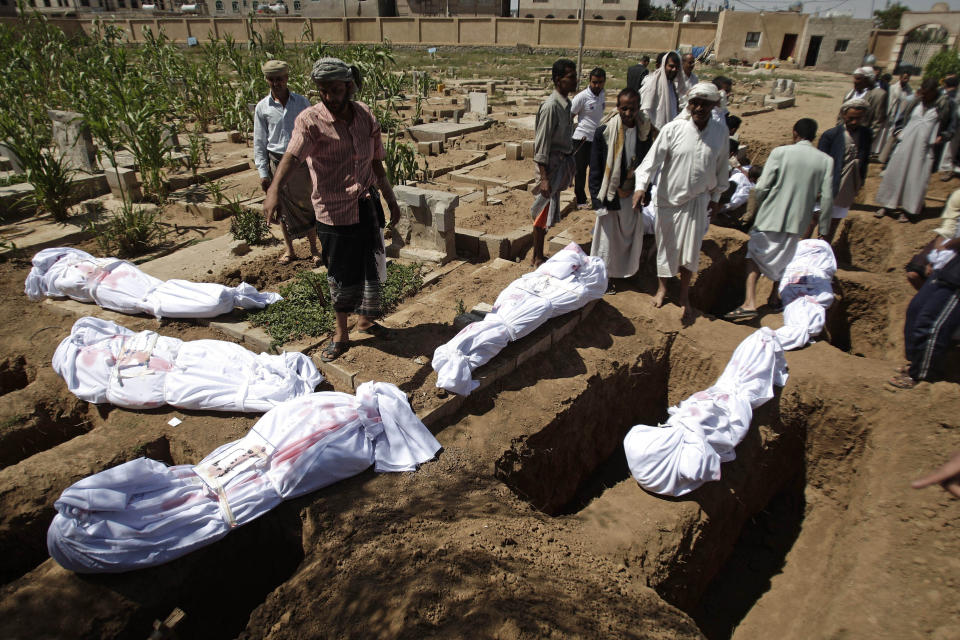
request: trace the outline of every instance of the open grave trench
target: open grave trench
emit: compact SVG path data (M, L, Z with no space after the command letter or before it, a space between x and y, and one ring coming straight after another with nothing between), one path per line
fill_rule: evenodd
M507 158L511 146L533 136L528 123L544 91L506 85L506 98L491 98L496 121L486 129L445 137L446 155L428 157L433 177L420 187L458 195L455 253L439 277L389 319L401 337L391 344L359 343L326 375L332 388L349 392L368 378L397 383L445 447L439 458L412 475L363 474L286 504L203 550L158 568L113 576L81 576L65 571L46 556L45 533L61 490L83 477L142 455L171 464L194 464L215 447L245 434L259 416L160 409L145 412L87 405L73 397L49 367L51 353L77 316L78 306L62 313L48 302L31 308L22 324L0 331L9 348L0 364L0 630L3 637L143 637L176 606L188 614L177 630L180 637L701 637L804 637L877 634L875 617L888 637L915 637L908 616L896 617L847 583L853 575L874 595L913 584L896 602L922 619L927 638L960 615L955 604L930 613L930 588L886 557L895 544L872 548L861 531L901 507L885 475L904 451L927 454L955 447L959 403L953 386L934 385L911 395L909 403L878 390L902 352L902 318L911 293L901 267L928 240L936 221L926 219L907 229L854 210L835 242L840 269L834 282L839 298L829 312L825 341L787 355L792 378L774 399L756 411L749 435L717 481L682 499L664 499L637 488L625 465L621 440L632 425L662 422L668 408L716 380L738 343L753 330L705 317L683 329L676 307L649 308L655 280L648 275L573 318L560 318L512 346L476 374L485 386L465 401L437 398L429 360L433 348L454 334L457 309L488 302L526 267L514 261L529 248L529 217L521 206L532 178L529 163ZM746 235L713 227L706 238L692 296L696 307L717 317L742 301ZM263 289L286 282L307 263L276 267L276 245L239 259L212 260L205 278L233 285L244 279ZM122 316L120 324L186 339L229 339L259 350L241 316L210 324L164 323ZM224 226L208 196L181 175L174 204L178 217ZM233 158L226 192L256 207L258 181L243 152L229 146L218 161ZM222 251L222 237L172 254L163 266L163 277L203 277L181 271ZM551 253L571 241L589 245L593 213L575 211L550 233ZM932 543L947 557L960 557L958 542L944 543L897 521L888 528L906 544ZM0 265L5 298L21 302L24 266ZM426 102L432 117L444 118L459 98L441 97ZM905 436L904 424L912 431L933 430L919 445ZM930 520L946 530L960 523L938 515ZM778 327L782 316L767 314L757 324ZM294 346L315 356L318 340ZM479 80L460 84L463 91L489 84ZM165 424L174 414L186 420L174 429ZM960 586L940 575L943 589ZM869 567L894 568L878 577Z
M628 476L621 441L631 425L664 421L667 407L715 381L737 344L754 329L705 318L682 329L676 307L650 308L646 283L597 303L590 316L431 424L445 450L415 474L358 476L278 508L213 545L163 567L113 576L81 576L63 570L46 556L44 536L59 491L84 476L144 454L173 465L195 463L217 445L246 433L257 417L159 409L143 413L74 402L46 363L74 318L40 307L31 351L0 363L0 409L9 456L0 472L0 546L3 552L0 628L4 637L144 637L152 623L178 606L188 613L178 630L182 637L288 637L361 635L419 637L531 635L730 637L737 625L757 630L784 613L784 598L814 576L787 561L791 554L843 545L875 505L857 503L869 494L874 474L858 471L893 437L876 426L909 421L915 427L955 424L957 394L930 392L906 408L891 395L865 393L888 375L894 351L874 335L895 336L893 301L901 255L912 255L924 234L905 237L855 211L838 242L838 300L830 326L851 326L850 333L787 355L792 377L777 397L756 411L750 433L721 479L680 500L647 494ZM710 232L695 290L696 305L718 314L736 301L746 238L736 232L716 228ZM185 338L221 336L212 329L178 323L158 329ZM415 299L404 311L413 327L437 300ZM888 292L868 305L856 284L873 277L876 283L862 290ZM36 409L17 425L7 421L30 402ZM815 601L796 605L795 618L823 606ZM473 279L473 265L459 265L467 279L447 281L459 287ZM154 320L128 318L130 328L157 328ZM885 254L874 249L879 233L895 248ZM502 286L519 266L502 260ZM165 425L172 414L187 417L176 430ZM23 426L24 436L6 435L10 426ZM15 283L26 271L8 268ZM866 306L880 315L858 316ZM777 315L761 321L776 327Z

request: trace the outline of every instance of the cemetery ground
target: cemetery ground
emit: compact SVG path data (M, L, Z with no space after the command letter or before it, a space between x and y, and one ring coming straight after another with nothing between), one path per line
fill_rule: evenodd
M467 398L436 393L432 350L455 334L464 312L483 313L508 283L528 270L531 162L522 142L532 140L531 117L544 95L546 56L467 54L425 63L422 55L398 49L399 62L428 69L451 93L431 91L422 109L425 128L403 136L424 150L418 180L398 189L405 218L388 241L396 264L421 264L422 289L401 301L382 322L395 333L391 341L361 338L332 366L322 365L326 388L349 392L370 379L397 384L445 449L416 473L376 475L371 471L289 502L207 548L161 567L114 576L82 576L65 571L47 557L44 536L62 489L92 473L144 455L172 464L194 464L217 446L245 434L259 416L160 409L142 412L87 404L74 398L49 366L53 351L79 315L92 315L187 340L209 338L237 341L256 351L271 348L271 337L241 313L200 323L125 316L69 301L28 302L22 292L30 258L38 247L66 244L101 253L88 228L22 216L0 230L17 245L0 268L0 418L0 635L7 638L144 637L177 606L187 614L174 631L182 638L445 637L807 638L811 637L956 638L960 510L939 488L913 492L908 485L960 447L960 401L953 381L893 393L883 386L902 359L902 321L911 292L901 266L928 241L949 187L933 176L924 218L911 226L872 218L877 167L834 244L840 266L824 339L787 356L791 378L775 398L756 412L750 433L717 481L681 499L666 499L640 490L626 469L621 441L631 425L661 423L668 407L713 383L740 341L756 328L717 320L742 299L746 234L714 226L707 235L692 296L704 315L682 328L678 307L651 308L651 265L615 295L547 323L475 372L483 387ZM296 243L301 260L280 266L276 241L237 256L229 230L235 209L223 216L210 189L183 184L173 188L161 216L168 238L137 259L149 274L280 289L311 266L305 241ZM780 73L798 81L794 108L763 111L769 79L742 71L731 111L747 115L740 133L756 163L788 139L793 121L806 115L829 127L850 81L840 74ZM211 132L211 162L200 171L233 169L218 178L225 199L255 212L261 199L248 143ZM570 241L589 245L593 213L572 210L572 190L562 200L571 214L549 234L551 253ZM117 201L105 193L76 203L74 218L114 209ZM625 79L626 60L595 59L608 67L608 106ZM325 336L301 336L281 347L315 355ZM466 104L477 90L485 91L490 113L470 115ZM759 323L777 328L782 316L767 313ZM470 130L428 126L458 120Z

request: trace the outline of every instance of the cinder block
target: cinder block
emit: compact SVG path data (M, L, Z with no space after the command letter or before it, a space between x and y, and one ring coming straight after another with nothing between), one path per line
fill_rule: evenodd
M533 139L528 141L522 141L522 158L530 160L533 159L535 151L534 150L534 143Z
M441 141L433 141L429 143L431 155L438 155L443 152L443 146Z
M505 143L505 151L506 159L509 160L518 161L522 159L522 148L520 144L514 143Z
M417 149L418 153L428 156L431 155L431 150L432 150L430 142L417 142Z
M506 238L496 235L486 234L479 239L479 258L485 260L490 260L500 258L507 259L509 256L510 246Z
M142 194L139 181L137 180L135 171L131 169L119 168L107 168L104 173L111 193L115 197L119 199L128 198L133 202L138 202L142 200Z
M479 253L479 240L484 235L483 231L468 229L456 228L456 248L457 252L476 257Z

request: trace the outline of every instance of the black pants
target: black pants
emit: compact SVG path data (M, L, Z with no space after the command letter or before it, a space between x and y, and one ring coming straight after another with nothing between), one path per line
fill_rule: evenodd
M943 284L934 276L927 280L911 301L907 310L904 332L906 358L910 361L909 374L915 380L937 380L943 377L943 366L946 353L951 344L953 335L960 325L960 290Z
M585 191L586 177L587 169L590 163L591 148L592 144L588 139L583 141L574 139L573 143L574 147L574 155L576 170L574 184L576 203L579 205L590 202Z

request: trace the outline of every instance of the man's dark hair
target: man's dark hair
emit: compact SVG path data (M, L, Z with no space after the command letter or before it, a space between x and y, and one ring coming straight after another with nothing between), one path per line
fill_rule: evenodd
M795 123L793 130L800 138L812 142L816 136L818 124L814 119L808 118L802 118Z
M725 90L733 87L733 80L725 76L720 75L713 78L712 82L718 89Z
M884 73L881 77L881 81L888 83L892 81L892 75L889 73Z
M640 59L640 63L648 64L650 60L650 56L648 55L643 55Z
M555 83L561 78L567 74L570 69L576 69L576 65L571 59L562 58L557 60L553 63L551 72L552 80Z
M728 128L731 132L734 132L740 128L742 122L741 118L735 115L728 113L725 118L726 124Z
M617 96L617 103L619 106L620 99L624 97L632 98L636 97L639 101L639 92L635 89L631 87L626 87L619 92Z
M729 154L734 155L738 153L739 149L739 141L733 138L729 138Z
M596 67L590 72L589 77L595 77L606 80L606 73L604 69L600 67Z
M748 171L748 177L750 181L756 183L762 174L763 170L763 165L752 165Z
M948 88L956 88L960 83L960 78L956 75L952 74L944 77L944 85Z
M922 79L920 89L923 91L932 91L936 92L939 88L937 79L933 77L926 77Z
M662 64L663 59L667 52L662 52L657 55L656 60L656 67L659 68Z

